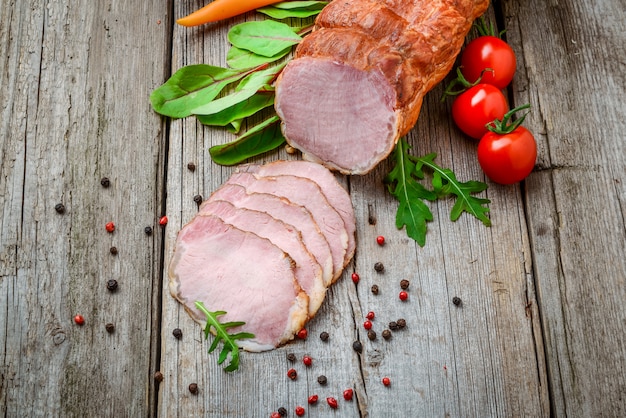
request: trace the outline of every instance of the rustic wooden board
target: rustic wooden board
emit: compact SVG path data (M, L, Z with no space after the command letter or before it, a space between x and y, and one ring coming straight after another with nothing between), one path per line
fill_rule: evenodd
M623 2L536 1L504 1L509 39L517 50L523 50L523 60L514 90L519 103L530 102L533 110L528 122L540 139L540 157L538 170L526 181L526 205L545 345L553 412L558 416L623 416L626 412L626 314L622 306L626 293L626 237L625 216L626 149L623 137L625 124L626 68L623 57L626 52L626 13Z
M150 108L147 95L163 79L169 35L167 5L162 2L101 2L21 1L4 3L0 13L0 157L2 164L0 179L0 345L3 359L0 368L0 414L4 416L147 416L154 405L151 378L156 363L160 282L161 236L157 222L162 210L164 127ZM115 294L107 292L106 283L111 278L119 281L119 289ZM86 319L84 327L75 326L71 318L80 312ZM103 227L108 221L115 221L118 230L109 235ZM108 176L112 186L103 189L99 179ZM65 215L55 213L56 203L65 204ZM117 327L113 334L106 333L105 324L111 322ZM153 236L145 236L143 229L149 225L155 228ZM116 257L109 253L111 245L120 249Z

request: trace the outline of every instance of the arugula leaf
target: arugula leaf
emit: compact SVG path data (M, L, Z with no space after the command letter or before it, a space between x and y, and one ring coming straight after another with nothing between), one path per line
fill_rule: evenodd
M246 22L236 25L229 30L228 35L228 39L232 45L238 48L250 51L258 55L269 57L273 57L288 48L299 43L302 39L299 35L294 32L291 27L283 23L272 20Z
M422 157L415 157L409 154L410 146L403 137L397 144L393 154L394 166L392 170L383 180L391 194L398 199L399 205L396 216L396 226L399 230L406 226L407 235L413 239L421 246L425 245L428 222L433 220L433 215L425 201L433 201L455 195L457 199L451 211L450 219L455 222L463 212L467 212L483 222L485 226L490 226L490 221L486 214L490 211L486 205L491 202L487 199L477 198L471 194L485 191L488 185L477 181L459 182L452 170L443 168L434 163L437 154L432 153ZM433 189L429 190L418 181L425 179L424 167L429 168L432 173L433 177L431 182Z
M305 18L313 16L319 13L328 3L327 1L286 1L257 9L257 11L276 19L299 18Z
M227 313L224 311L209 312L202 302L196 300L195 304L198 309L205 314L207 320L204 332L205 338L208 339L212 328L215 333L215 337L207 353L212 353L217 347L220 341L223 341L223 347L219 355L218 364L224 363L230 354L230 360L228 366L223 369L228 372L237 370L239 366L239 348L236 343L236 340L254 338L254 334L245 332L233 334L228 334L228 329L246 324L243 322L234 322L220 323L217 317Z
M213 146L208 150L214 162L223 165L234 165L242 162L249 158L277 148L285 142L285 138L282 134L280 127L280 120L278 116L274 116L269 119L253 127L235 141L223 145Z

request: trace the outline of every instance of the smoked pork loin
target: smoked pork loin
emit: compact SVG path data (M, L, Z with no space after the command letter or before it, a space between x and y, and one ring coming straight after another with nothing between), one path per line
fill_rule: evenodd
M316 19L314 31L305 37L296 49L295 56L277 79L275 108L282 121L283 132L289 144L302 151L305 158L346 174L366 174L392 151L399 138L407 133L417 121L424 95L443 79L451 69L474 19L483 14L489 5L489 0L359 0L351 1L335 0L328 4Z
M319 165L302 161L281 161L263 165L244 165L200 206L198 214L179 232L169 268L171 294L182 303L193 318L204 326L205 318L195 307L195 301L201 301L211 311L227 311L219 320L247 322L241 327L233 328L232 332L245 331L255 334L253 339L237 340L240 346L249 351L269 350L290 340L319 309L324 300L327 288L342 275L343 269L351 260L355 246L355 218L349 195L329 170Z

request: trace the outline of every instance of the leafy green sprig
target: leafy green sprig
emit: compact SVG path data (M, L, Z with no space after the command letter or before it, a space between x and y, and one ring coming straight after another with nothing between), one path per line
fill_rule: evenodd
M434 162L436 154L432 153L422 157L416 157L409 154L410 145L402 138L398 143L393 153L394 167L383 180L391 194L400 202L396 215L396 226L399 230L406 226L407 235L416 241L420 246L424 246L426 241L427 223L433 220L433 215L426 201L435 201L439 199L451 197L456 199L450 215L452 221L457 221L463 212L467 212L483 222L485 226L490 226L491 222L487 215L489 209L487 205L490 201L484 198L478 198L472 194L483 192L488 187L485 183L477 181L459 182L452 170L441 167ZM432 173L431 188L427 188L420 182L426 178L425 168Z
M212 333L210 329L214 330L215 337L208 351L210 354L216 349L220 341L223 341L223 346L218 359L218 365L224 363L230 355L230 359L229 364L223 369L228 372L237 370L239 366L239 349L235 340L254 338L254 334L245 332L241 332L234 334L229 334L227 329L244 325L246 322L232 322L220 323L217 317L226 314L225 310L212 312L207 309L202 302L196 300L195 304L198 309L205 314L207 320L204 335L207 340Z
M153 109L158 113L173 118L183 118L194 115L204 125L223 127L238 135L245 119L273 106L275 94L273 84L289 59L289 55L294 48L312 28L312 20L300 27L292 27L285 23L270 19L265 20L245 22L234 26L228 32L228 40L232 45L227 54L227 67L198 64L183 67L177 71L162 85L153 91L150 98ZM284 143L285 139L279 128L280 122L274 114L267 119L255 125L231 143L215 146L209 150L214 162L224 165L233 165L276 148ZM328 2L324 1L286 1L257 10L275 19L299 18L304 19L317 15Z

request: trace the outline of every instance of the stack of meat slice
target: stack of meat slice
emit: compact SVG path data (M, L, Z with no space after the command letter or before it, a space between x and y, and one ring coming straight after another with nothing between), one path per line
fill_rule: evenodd
M254 333L256 338L238 341L240 346L249 351L269 350L290 340L319 309L324 300L327 288L339 278L355 252L355 218L350 197L329 170L316 163L301 161L279 161L263 165L244 165L202 204L198 213L179 233L169 270L171 294L181 302L196 321L204 323L205 318L195 307L195 301L201 301L211 311L227 311L221 321L243 321L247 323L239 330Z

